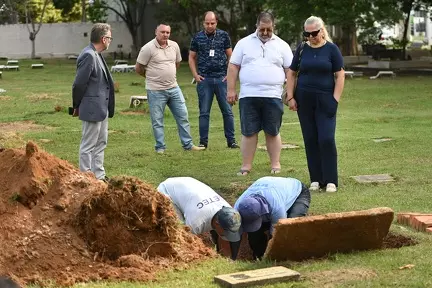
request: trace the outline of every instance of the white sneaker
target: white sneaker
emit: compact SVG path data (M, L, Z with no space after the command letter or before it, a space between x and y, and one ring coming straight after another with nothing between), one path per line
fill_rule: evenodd
M328 183L326 187L326 192L331 192L329 193L337 192L337 190L336 185L332 183Z
M310 191L315 191L319 190L320 186L319 188L319 183L317 182L312 182L309 188Z
M165 150L166 149L158 149L157 148L156 153L160 154L164 154Z

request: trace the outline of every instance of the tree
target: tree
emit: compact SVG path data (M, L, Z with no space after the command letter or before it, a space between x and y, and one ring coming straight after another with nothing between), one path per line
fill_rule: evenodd
M31 57L32 59L36 58L35 43L36 37L40 30L42 25L44 15L48 4L50 0L42 0L42 2L35 0L27 0L24 7L25 11L25 19L27 28L29 32L29 38L32 44L32 48ZM42 4L42 7L39 5Z
M333 25L341 30L340 36L334 38L336 44L338 44L341 50L344 55L355 55L358 53L357 48L357 30L360 28L364 29L369 28L373 25L375 21L385 23L397 22L400 18L400 14L397 10L394 0L345 0L342 6L340 0L310 0L304 1L300 4L295 0L272 0L271 5L280 21L281 30L290 35L291 39L295 35L299 35L303 28L303 22L311 15L321 16L327 25Z
M55 8L61 10L61 15L63 19L64 22L76 21L83 18L85 19L85 14L82 18L83 13L82 8L82 3L80 3L80 0L52 0L53 4ZM87 5L85 0L83 0L84 4ZM84 9L84 15L85 13L85 7Z
M102 0L100 2L100 9L107 9L113 11L117 15L125 22L132 37L134 53L138 52L138 29L141 25L143 21L144 12L146 7L147 1L145 0L114 0L109 3L109 5L106 1Z
M169 0L161 9L157 16L158 19L168 21L171 23L178 23L183 24L186 29L188 35L191 36L202 28L202 22L204 13L210 10L216 12L219 18L218 27L228 32L234 44L242 37L255 31L256 19L259 13L266 9L268 0L207 0Z
M93 23L97 23L106 22L108 14L107 13L107 9L102 6L100 1L95 1L88 7L87 12L87 18Z
M20 15L20 9L21 11L24 4L24 1L22 0L0 0L0 24L15 24L19 23Z
M408 43L408 34L409 24L411 13L411 11L418 11L424 9L428 9L431 5L432 7L432 0L399 0L401 1L396 1L398 2L396 6L397 7L403 12L404 16L404 30L402 39L401 43L402 47L402 55L403 59L406 59L406 47Z

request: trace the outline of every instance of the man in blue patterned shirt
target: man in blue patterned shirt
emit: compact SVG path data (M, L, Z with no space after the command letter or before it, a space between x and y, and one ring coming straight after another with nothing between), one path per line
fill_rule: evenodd
M232 53L231 41L228 33L217 28L217 17L214 12L209 11L204 14L204 19L203 23L204 29L196 34L192 39L189 54L189 66L197 85L197 92L199 100L199 107L200 113L199 120L200 146L207 148L208 140L210 113L214 94L216 97L223 117L225 137L229 148L240 148L236 142L234 130L234 119L231 106L226 100L227 88L226 77L228 61Z

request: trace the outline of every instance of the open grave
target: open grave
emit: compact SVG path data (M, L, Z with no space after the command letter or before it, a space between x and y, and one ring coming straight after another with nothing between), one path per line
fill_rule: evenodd
M6 275L23 285L34 283L43 287L54 281L55 287L68 286L76 283L101 280L110 281L145 281L153 278L155 272L163 268L184 265L189 262L215 256L214 250L206 245L179 223L170 201L148 184L136 178L126 176L114 178L107 184L94 178L93 174L81 172L69 163L41 150L33 143L29 142L24 149L0 149L0 242L2 246L0 253L0 275Z

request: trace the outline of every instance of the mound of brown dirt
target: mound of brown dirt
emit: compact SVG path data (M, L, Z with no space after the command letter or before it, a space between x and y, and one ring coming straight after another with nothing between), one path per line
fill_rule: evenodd
M193 236L181 226L168 198L164 196L149 185L135 178L117 178L111 180L107 189L99 191L91 195L84 200L77 218L78 225L91 250L100 254L104 258L115 260L121 255L137 254L145 258L158 256L190 261L205 255L210 257L211 251L200 241L201 245L197 245L198 237Z
M159 269L214 255L213 251L205 246L200 239L186 231L178 223L170 202L149 185L137 179L125 177L115 179L106 184L94 178L93 173L83 173L67 162L45 152L30 142L25 149L6 149L0 152L0 267L0 275L8 275L22 284L35 283L43 286L50 281L55 281L57 286L65 286L80 282L107 280L117 281L121 280L142 281L152 279L153 273Z

